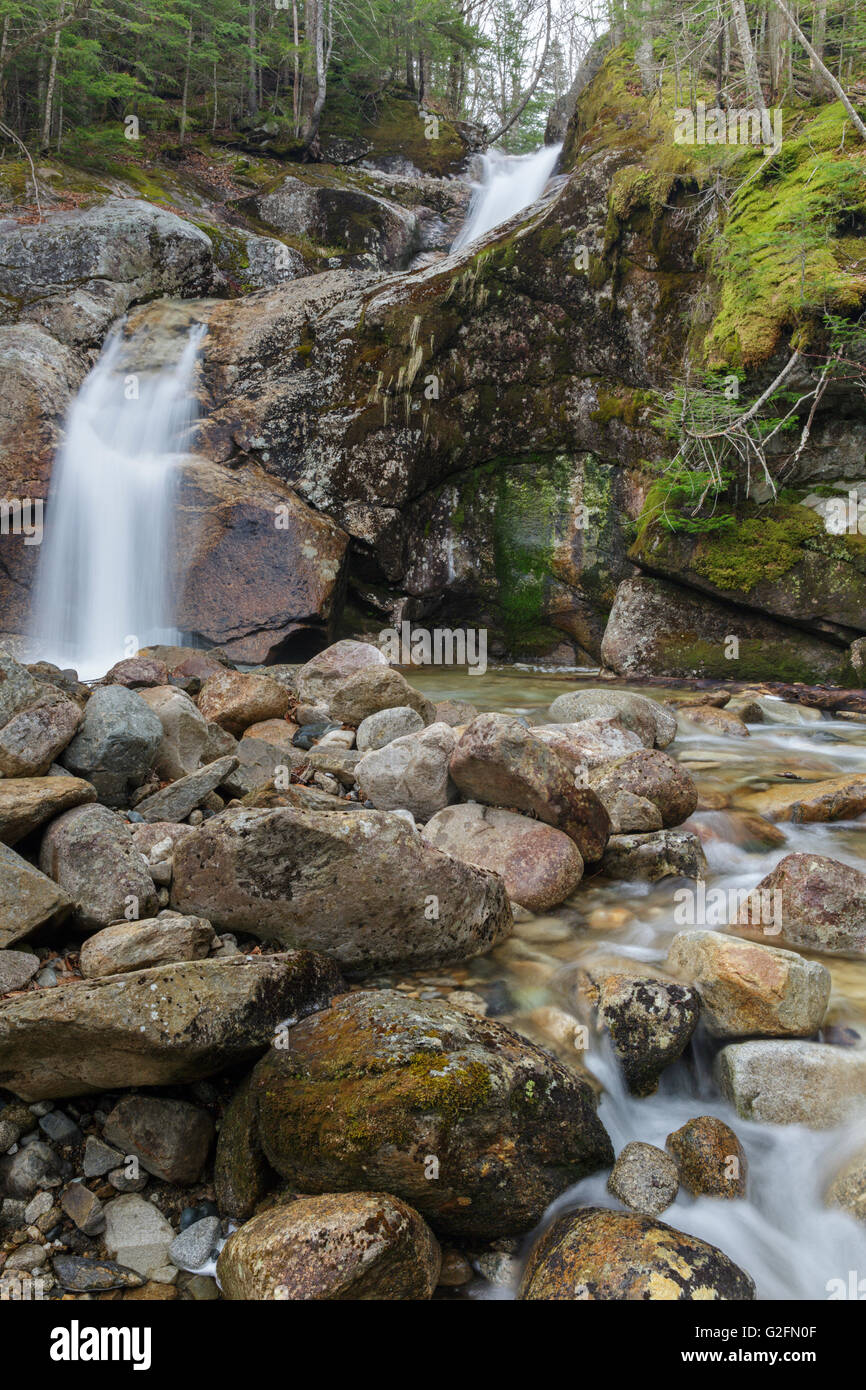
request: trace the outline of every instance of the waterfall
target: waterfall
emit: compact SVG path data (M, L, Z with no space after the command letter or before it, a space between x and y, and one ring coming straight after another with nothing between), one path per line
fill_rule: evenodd
M76 668L85 680L104 674L113 664L147 643L176 641L179 637L172 625L172 573L175 560L173 543L177 455L196 413L192 388L198 350L205 329L199 325L189 331L177 361L154 369L132 369L119 331L110 338L69 411L64 442L55 460L37 579L31 636L35 657Z
M482 180L475 188L466 219L451 248L457 250L503 223L534 202L541 196L555 167L562 145L546 146L528 155L515 156L493 149L482 156Z

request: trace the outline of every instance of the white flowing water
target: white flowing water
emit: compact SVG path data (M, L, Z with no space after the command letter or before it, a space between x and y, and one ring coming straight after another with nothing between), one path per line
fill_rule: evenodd
M112 335L70 409L64 443L55 461L38 574L31 635L35 657L76 668L84 680L104 674L115 663L148 643L177 641L178 635L172 624L172 581L177 452L196 413L193 384L198 348L205 330L198 325L190 331L177 361L156 370L131 371L120 333Z
M800 1125L767 1125L743 1120L720 1092L712 1072L715 1044L700 1030L688 1057L664 1071L657 1094L641 1099L630 1096L608 1047L592 1033L585 1063L604 1086L599 1111L617 1153L632 1139L664 1148L666 1137L694 1117L713 1114L726 1122L739 1137L748 1159L748 1187L745 1199L694 1198L682 1189L660 1220L711 1243L752 1276L759 1300L815 1300L862 1298L866 1292L866 1228L850 1216L825 1204L826 1187L848 1156L866 1143L863 1116L830 1130L814 1131ZM696 812L686 826L700 834L708 864L707 892L753 889L785 855L795 852L822 854L862 869L866 851L866 819L826 824L779 823L774 832L785 841L777 844L762 836L760 822L739 809L743 795L796 777L806 782L866 770L866 723L823 717L811 722L803 710L779 704L780 723L751 724L747 741L720 737L696 726L684 726L670 749L693 774L703 797L721 809ZM537 1030L535 1010L550 1004L572 1013L579 971L603 963L616 969L616 960L663 967L672 938L680 930L675 894L685 880L615 882L588 876L573 897L552 912L515 927L514 938L469 965L459 984L483 994L488 987L507 991L505 1009L495 1016L550 1048L553 1040ZM510 671L462 681L413 669L406 674L432 699L467 698L480 706L543 722L552 697L582 684ZM866 1039L866 962L821 956L833 979L828 1022ZM561 1213L589 1205L623 1210L607 1189L607 1173L598 1173L563 1193L548 1211L542 1227ZM479 1280L468 1292L473 1298L512 1298L513 1286L494 1287ZM521 1243L525 1254L538 1232ZM552 1047L567 1063L568 1049ZM707 927L724 931L708 914ZM668 692L640 691L664 699Z
M533 203L541 196L554 168L562 146L545 146L531 154L519 156L508 155L494 148L482 156L482 179L475 188L465 223L452 244L452 250L457 250L502 224Z

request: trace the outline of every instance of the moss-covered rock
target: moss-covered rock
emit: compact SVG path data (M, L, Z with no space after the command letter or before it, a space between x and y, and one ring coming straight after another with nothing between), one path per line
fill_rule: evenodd
M602 645L602 660L607 667L621 676L654 674L672 676L699 676L722 680L739 679L856 685L856 679L846 648L753 611L734 607L665 580L644 577L625 581L619 586Z
M284 1049L273 1048L254 1070L252 1081L262 1145L269 1162L297 1191L316 1193L378 1186L413 1204L438 1231L488 1238L525 1231L534 1225L555 1195L584 1175L612 1162L610 1141L595 1113L595 1098L590 1086L533 1044L500 1025L439 1003L413 1000L395 992L379 990L345 995L331 1008L289 1030Z
M755 1287L751 1277L714 1246L649 1217L587 1207L560 1218L543 1235L530 1254L518 1295L523 1300L657 1300L754 1300Z

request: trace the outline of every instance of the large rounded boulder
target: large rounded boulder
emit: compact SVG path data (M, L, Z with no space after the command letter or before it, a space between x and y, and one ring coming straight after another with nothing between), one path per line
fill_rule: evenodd
M582 1300L723 1301L755 1299L755 1287L752 1279L720 1250L697 1237L687 1235L660 1221L644 1216L589 1207L565 1215L548 1228L531 1252L518 1295L519 1299L565 1301Z
M384 1192L355 1192L301 1198L276 1207L253 1218L232 1234L219 1256L217 1270L223 1295L230 1300L342 1301L349 1300L425 1300L431 1297L439 1275L441 1255L436 1239L420 1215L407 1204Z
M283 1047L273 1046L253 1070L250 1096L263 1154L293 1190L309 1194L374 1188L388 1191L413 1205L438 1232L490 1239L529 1230L560 1191L614 1161L611 1143L596 1113L592 1087L529 1041L501 1025L438 1002L413 1000L388 989L342 995L328 1008L289 1029ZM230 1126L223 1126L216 1161L227 1183L223 1154L235 1148ZM239 1108L237 1122L249 1126L250 1109Z

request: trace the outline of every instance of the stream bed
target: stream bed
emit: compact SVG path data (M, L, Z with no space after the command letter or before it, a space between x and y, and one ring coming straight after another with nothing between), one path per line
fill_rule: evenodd
M690 1196L683 1188L660 1219L716 1245L755 1279L758 1299L820 1300L866 1296L866 1229L852 1217L826 1206L822 1197L830 1177L866 1136L866 1124L815 1132L800 1125L770 1126L743 1120L719 1092L712 1075L714 1044L700 1029L688 1053L663 1074L657 1094L640 1100L627 1093L604 1039L591 1031L577 1045L555 1024L574 1011L582 969L606 961L663 968L671 940L682 928L676 895L687 880L667 878L657 883L613 881L588 874L570 899L551 912L516 922L514 936L489 954L457 967L374 981L428 998L443 998L456 988L477 992L488 1005L488 1015L523 1032L573 1066L586 1067L602 1089L599 1113L617 1151L635 1139L664 1148L666 1136L696 1115L714 1115L727 1122L739 1137L748 1158L748 1197L730 1201ZM716 736L703 729L679 735L669 751L690 770L700 790L698 809L685 828L699 831L708 863L707 891L752 888L788 853L812 851L863 868L866 820L820 824L781 824L768 831L768 844L735 805L743 795L792 778L815 780L866 769L866 721L842 719L779 701L771 722L749 724L749 739ZM598 684L597 673L535 672L511 667L473 676L453 670L406 670L414 685L434 700L461 699L488 709L544 723L548 704L563 690ZM607 1173L585 1179L559 1197L537 1230L518 1244L502 1242L502 1258L484 1261L486 1275L454 1294L476 1298L512 1298L521 1257L553 1216L588 1204L622 1209L606 1188ZM832 993L825 1024L866 1038L866 963L815 955L832 973ZM640 690L664 700L677 692ZM724 925L710 920L696 923L724 931Z

